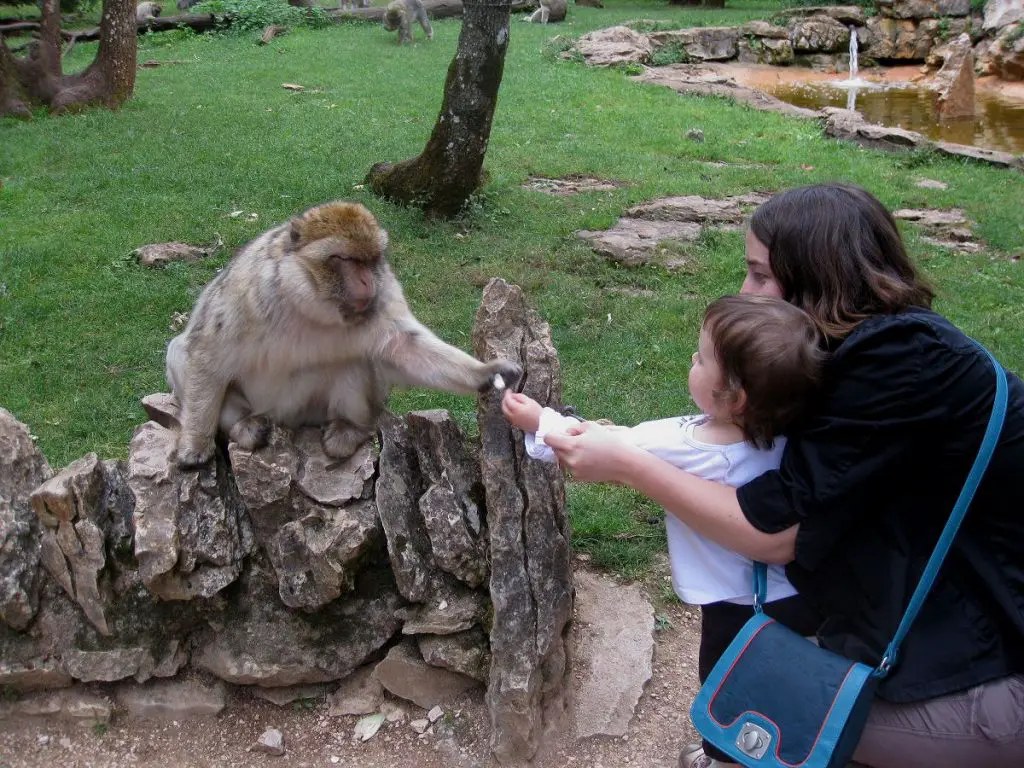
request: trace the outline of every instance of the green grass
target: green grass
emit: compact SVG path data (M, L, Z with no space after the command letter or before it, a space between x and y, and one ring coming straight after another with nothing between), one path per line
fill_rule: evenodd
M469 350L473 316L485 281L496 275L523 286L532 305L548 320L562 360L565 396L585 413L627 423L693 409L684 385L701 313L709 299L737 289L743 276L741 233L711 233L685 250L691 266L672 273L655 266L627 270L604 262L573 236L575 229L609 227L627 206L663 195L700 194L715 197L827 180L846 180L865 185L891 207L958 205L965 209L989 248L978 256L952 255L921 242L912 227L905 230L911 251L940 289L939 307L1016 371L1024 370L1024 278L1010 257L1024 243L1024 175L927 155L890 155L824 139L817 124L757 112L719 99L680 96L667 89L633 83L621 71L597 70L542 55L549 39L642 18L679 24L732 24L772 14L781 4L743 0L722 11L672 8L659 3L607 0L605 10L571 6L567 23L545 27L515 21L486 163L491 182L460 221L437 223L372 197L361 184L373 162L409 158L421 150L436 118L460 26L457 20L437 21L435 41L402 48L377 25L350 23L320 31L299 30L258 48L250 36L200 37L180 32L143 37L138 59L165 61L164 66L139 70L135 98L118 112L95 110L76 116L0 124L0 403L29 425L52 464L59 467L92 450L104 457L124 457L133 428L145 419L138 399L165 388L162 359L173 313L186 311L232 249L309 205L344 196L367 203L391 234L393 264L416 314L448 341ZM664 543L661 528L646 521L658 511L623 489L571 486L569 495L577 544L602 564L630 574L640 574ZM175 240L207 245L220 237L226 248L206 263L143 270L129 255L138 245ZM521 188L530 175L590 174L626 182L613 192L557 198ZM475 400L414 390L395 394L394 409L445 407L471 429ZM70 54L71 68L88 64L96 45L80 44ZM915 182L925 177L946 181L947 191L918 189ZM646 288L654 295L631 298L611 289ZM683 138L690 127L705 131L703 144ZM281 88L286 81L307 86L300 94ZM259 214L256 221L228 215L237 210ZM759 167L712 166L706 161L726 161Z

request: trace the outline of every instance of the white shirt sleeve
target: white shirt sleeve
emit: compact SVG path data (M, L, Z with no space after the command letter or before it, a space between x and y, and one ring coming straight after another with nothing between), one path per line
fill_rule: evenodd
M554 453L544 442L544 436L553 432L563 432L570 426L580 423L577 419L563 415L552 409L544 407L542 411L539 422L537 433L525 433L525 446L527 453L531 458L549 463L556 463L556 457Z

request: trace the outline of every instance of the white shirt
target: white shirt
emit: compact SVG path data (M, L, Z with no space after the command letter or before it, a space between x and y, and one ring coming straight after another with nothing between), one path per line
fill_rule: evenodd
M651 453L667 462L702 478L737 487L780 465L785 439L779 437L771 450L758 450L746 442L718 445L700 441L695 436L695 428L707 418L700 415L656 420L642 423L620 433L624 440ZM724 601L747 605L752 604L753 565L751 560L698 534L669 512L665 518L673 587L680 599L692 605ZM563 432L569 426L578 422L549 408L543 408L537 434L526 433L525 447L529 456L543 461L555 462L555 454L543 441L544 434ZM768 565L767 602L797 594L786 577L782 565Z

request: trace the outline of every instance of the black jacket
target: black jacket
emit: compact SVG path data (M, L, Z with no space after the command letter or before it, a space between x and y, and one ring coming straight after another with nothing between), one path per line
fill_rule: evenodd
M821 645L850 658L876 665L896 628L975 457L991 411L995 388L994 372L985 354L947 320L930 311L916 309L892 316L879 316L865 321L836 348L826 368L826 381L820 399L789 438L780 470L769 472L738 489L739 503L749 522L770 534L799 523L795 561L786 568L791 582L826 619L818 632ZM1008 413L998 447L929 597L902 648L897 666L879 688L879 696L894 702L918 701L949 693L1024 670L1024 383L1009 371Z

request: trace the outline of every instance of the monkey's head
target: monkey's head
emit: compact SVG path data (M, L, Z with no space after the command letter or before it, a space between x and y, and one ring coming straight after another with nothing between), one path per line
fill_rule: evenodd
M393 4L387 7L383 20L383 25L384 29L390 32L398 29L401 24L404 9Z
M290 254L305 268L321 298L337 306L342 318L351 322L358 322L372 315L385 259L388 236L371 213L361 204L342 201L334 201L310 209L292 219L289 225Z

